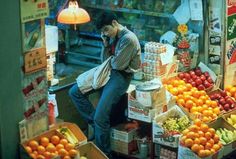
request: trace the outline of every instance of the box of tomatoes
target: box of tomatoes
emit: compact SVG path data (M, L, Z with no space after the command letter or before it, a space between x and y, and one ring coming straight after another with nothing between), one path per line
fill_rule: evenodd
M87 142L87 138L86 137L77 125L72 123L63 122L53 126L47 131L27 140L21 143L21 154L20 154L22 159L77 159L81 157L81 153L86 154L84 148L81 148L82 145L90 145L85 147L90 147L91 144ZM100 152L101 159L106 159L107 158L95 145L91 145ZM82 149L82 152L80 152L80 149Z

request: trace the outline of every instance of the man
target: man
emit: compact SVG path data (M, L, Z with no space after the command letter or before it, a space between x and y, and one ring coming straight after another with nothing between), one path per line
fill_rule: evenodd
M102 56L103 61L111 56L111 60L110 64L112 69L109 80L102 88L101 96L95 110L87 97L93 90L83 95L76 84L70 89L69 94L81 115L90 124L94 125L95 131L95 140L96 144L106 155L110 156L110 116L114 116L117 114L111 114L111 111L118 102L120 100L121 96L125 94L128 88L134 72L140 67L140 56L141 50L139 42L135 34L130 31L125 27L118 23L117 18L113 13L109 12L105 12L97 19L99 20L96 25L97 29L101 30L102 37L104 46Z

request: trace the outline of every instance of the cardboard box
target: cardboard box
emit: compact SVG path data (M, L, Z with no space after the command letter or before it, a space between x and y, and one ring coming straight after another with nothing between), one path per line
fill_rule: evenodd
M112 151L128 155L132 153L132 152L137 150L137 144L136 140L134 140L128 143L126 142L121 141L111 138L110 143L111 141L111 149Z
M178 159L222 159L223 155L223 149L222 147L219 151L212 155L207 157L201 158L194 153L193 151L188 148L184 147L179 144L178 151Z
M123 124L120 124L112 128L111 127L110 138L113 139L121 141L128 143L132 141L136 138L137 134L137 129L133 129L128 131L125 130L125 123L121 123Z
M165 121L171 116L177 116L181 117L187 115L177 106L175 106L168 111L162 114L155 117L153 123L153 142L156 143L172 147L176 148L177 146L178 148L180 134L172 135L170 135L166 134L166 133L161 125L164 121ZM157 122L158 120L158 124Z
M35 140L39 142L41 137L47 137L49 138L55 135L59 136L61 138L66 138L66 136L64 136L60 133L59 133L58 129L63 127L67 127L74 135L78 141L78 144L75 145L75 149L76 148L82 144L86 144L87 143L87 139L86 137L77 125L72 123L63 122L61 123L51 127L49 130L34 137L30 138L29 138L23 142L22 142L20 147L21 151L20 155L22 159L31 159L31 158L28 153L27 153L25 148L30 140ZM54 158L55 159L58 157ZM59 156L58 158L60 158Z
M177 152L178 154L178 148L173 148L171 147L158 144L155 144L155 156L157 156L157 159L177 159L178 155Z
M127 131L124 129L125 123L124 123L116 126L111 129L110 136L111 148L113 151L125 154L131 154L131 152L137 150L137 143L135 139L136 139L137 133L137 129L133 129L129 131Z
M129 105L128 108L128 116L131 120L132 119L138 120L146 122L151 123L155 115L155 114L158 110L156 109L140 108L138 108L134 106L134 107ZM161 110L158 111L161 111L162 113L162 108Z
M83 157L87 157L87 159L108 159L108 158L96 145L92 142L88 142L88 143L81 145L76 149L79 150L80 154L80 157L85 156Z
M229 130L233 131L236 129L234 128L222 118L218 118L217 120L208 124L210 128L211 127L214 128L216 130L220 128L225 128ZM223 155L225 156L232 152L236 149L236 140L234 141L233 141L225 145L223 143Z
M228 123L231 125L227 120L227 118L229 118L231 114L232 114L236 115L236 110L235 109L231 111L224 114L223 114L222 118ZM236 129L236 126L232 125L235 129ZM236 124L235 123L235 125L236 125Z

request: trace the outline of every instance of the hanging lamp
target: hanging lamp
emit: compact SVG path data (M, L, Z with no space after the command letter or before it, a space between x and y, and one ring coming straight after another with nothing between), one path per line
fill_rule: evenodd
M59 14L57 20L59 23L68 24L74 24L75 29L76 31L76 24L80 24L85 23L90 21L90 17L86 10L82 9L84 8L79 8L79 6L76 0L74 1L69 1L69 3L68 8L62 10Z

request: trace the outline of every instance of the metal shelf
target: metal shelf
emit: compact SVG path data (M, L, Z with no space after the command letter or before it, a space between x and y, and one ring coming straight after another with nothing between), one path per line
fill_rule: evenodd
M153 16L167 18L171 18L172 16L172 14L166 13L162 13L154 12L139 10L135 9L121 8L110 8L106 6L98 5L84 5L84 7L87 7L96 9L100 9L113 11L120 12L135 14L141 14L151 16Z

